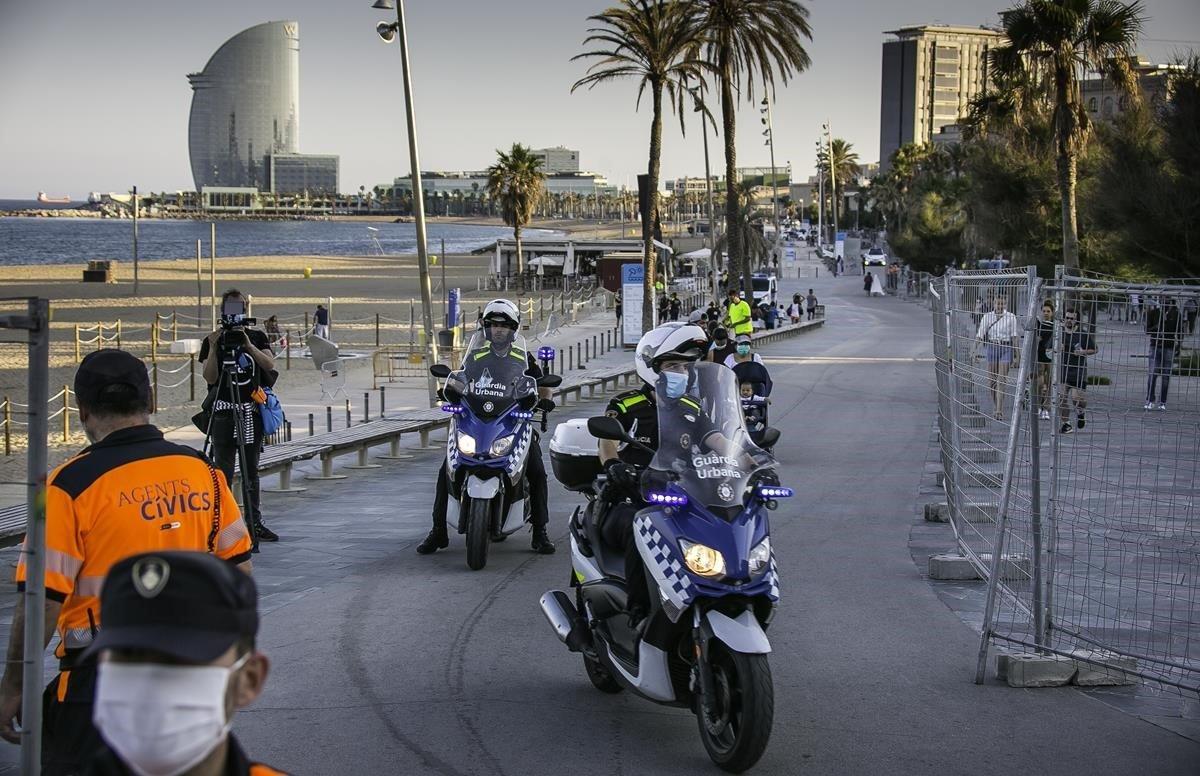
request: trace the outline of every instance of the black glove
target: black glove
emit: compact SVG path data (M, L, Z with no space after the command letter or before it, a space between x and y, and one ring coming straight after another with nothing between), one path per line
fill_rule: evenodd
M774 469L765 469L758 472L755 476L755 485L776 486L780 486L781 484L779 477Z
M630 494L637 493L639 480L637 468L618 459L611 459L603 464L607 478L614 486Z
M653 492L657 492L661 493L665 491L669 484L678 480L678 476L673 472L649 468L641 474L640 481L640 489L644 500L648 500L649 493Z
M549 412L555 409L556 403L551 399L543 398L538 400L535 409Z

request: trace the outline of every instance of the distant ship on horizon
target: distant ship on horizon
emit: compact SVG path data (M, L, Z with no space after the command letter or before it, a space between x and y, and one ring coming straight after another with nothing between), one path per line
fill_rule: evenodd
M54 197L50 197L43 191L39 191L37 197L37 201L41 203L56 204L67 204L71 202L70 196Z

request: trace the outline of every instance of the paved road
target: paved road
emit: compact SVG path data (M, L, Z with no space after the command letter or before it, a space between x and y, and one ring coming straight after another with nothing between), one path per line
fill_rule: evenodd
M784 600L771 630L777 719L772 743L756 774L963 773L1194 773L1200 746L1068 689L1028 691L971 683L977 638L937 597L909 555L908 542L935 407L927 312L894 299L866 299L857 278L812 281L828 310L830 325L766 352L777 385L771 420L786 432L779 446L783 482L796 487L800 497L775 515L773 543L780 561ZM484 572L468 572L461 544L430 558L412 552L427 527L437 454L429 453L336 483L317 483L301 496L271 496L266 511L284 540L255 559L266 608L261 644L275 662L266 694L254 708L238 715L237 730L253 755L298 774L561 774L606 776L713 773L688 712L661 708L626 694L608 697L591 688L580 663L554 637L537 607L540 593L568 581L568 556L533 556L521 535L495 548ZM551 486L555 538L562 538L573 497ZM598 403L567 409L560 418L592 414Z

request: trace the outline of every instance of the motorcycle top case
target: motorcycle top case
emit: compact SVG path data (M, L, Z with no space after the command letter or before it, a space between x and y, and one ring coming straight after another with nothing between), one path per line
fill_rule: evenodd
M550 456L555 477L567 490L580 491L592 486L595 479L603 470L599 457L598 440L590 434L587 428L587 419L575 418L558 425L550 442Z

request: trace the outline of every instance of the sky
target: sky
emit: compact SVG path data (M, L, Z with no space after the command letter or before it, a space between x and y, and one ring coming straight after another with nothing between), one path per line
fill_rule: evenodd
M186 124L192 95L185 74L201 70L221 43L245 28L270 20L296 20L300 37L300 152L340 154L342 191L388 182L409 172L398 46L382 44L372 29L388 13L372 9L369 0L0 0L0 198L33 198L37 191L82 198L90 191L191 190ZM605 174L613 184L636 187L636 174L645 170L651 117L648 105L635 109L636 87L631 80L571 93L571 85L585 73L585 63L569 61L582 50L589 15L603 10L608 0L408 0L406 7L422 170L480 170L495 160L495 150L519 142L534 147L561 145L580 150L583 167ZM994 25L1010 0L809 0L812 67L779 90L773 110L778 167L791 162L797 179L812 174L816 140L822 123L853 144L862 162L878 161L880 58L884 31L917 24ZM1147 0L1141 53L1159 62L1200 47L1199 0ZM672 117L664 127L662 178L704 175L701 129L690 114L685 138ZM738 166L768 166L756 105L744 105L738 114ZM713 172L724 169L719 140L709 135Z

